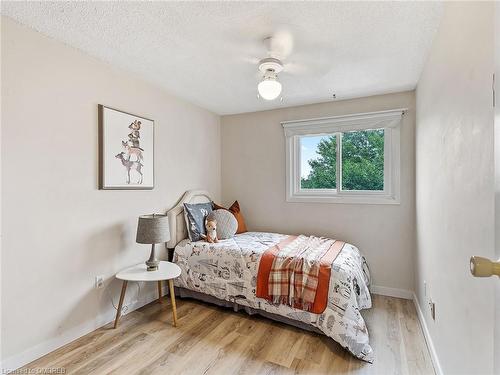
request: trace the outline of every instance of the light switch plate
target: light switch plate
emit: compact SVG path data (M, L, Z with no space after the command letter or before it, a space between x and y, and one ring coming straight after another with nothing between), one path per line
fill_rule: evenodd
M101 275L97 275L99 276L95 276L94 287L94 288L99 289L103 287L103 276Z

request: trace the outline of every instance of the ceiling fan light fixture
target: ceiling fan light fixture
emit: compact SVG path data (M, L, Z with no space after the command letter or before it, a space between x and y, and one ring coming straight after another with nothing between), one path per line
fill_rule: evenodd
M277 74L283 70L283 65L281 61L275 58L269 57L268 58L262 59L259 63L259 70L263 73L263 77L257 88L260 96L262 98L269 101L273 100L279 97L281 93L282 89L282 85L278 80Z
M280 96L282 87L280 82L278 80L278 75L276 71L272 67L268 67L264 72L264 76L262 77L262 81L259 82L257 89L261 98L267 100L273 100Z
M260 97L266 100L273 100L279 97L282 91L282 87L281 83L277 79L277 77L267 77L265 76L262 81L258 85L258 90Z

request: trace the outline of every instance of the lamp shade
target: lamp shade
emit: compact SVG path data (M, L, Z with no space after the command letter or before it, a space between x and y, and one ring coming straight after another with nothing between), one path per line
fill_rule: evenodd
M166 215L158 214L153 214L151 215L143 215L139 217L138 222L136 241L137 243L148 244L153 244L162 243L166 242L170 240L170 236L168 218Z

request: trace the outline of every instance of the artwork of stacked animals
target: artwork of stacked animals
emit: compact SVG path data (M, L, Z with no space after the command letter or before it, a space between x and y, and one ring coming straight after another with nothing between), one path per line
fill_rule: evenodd
M122 142L123 151L116 155L115 157L120 160L126 171L126 183L131 184L131 171L137 172L137 180L133 183L142 184L143 178L142 168L143 156L142 152L145 150L140 147L140 135L141 121L136 120L127 127L130 129L127 140Z

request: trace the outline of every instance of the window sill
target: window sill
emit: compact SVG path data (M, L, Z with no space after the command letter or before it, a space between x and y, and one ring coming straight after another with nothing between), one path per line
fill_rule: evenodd
M325 203L348 204L362 204L385 205L399 205L401 201L397 198L392 196L379 195L375 196L343 195L342 196L336 195L313 195L301 194L299 195L287 196L286 202L297 203Z

